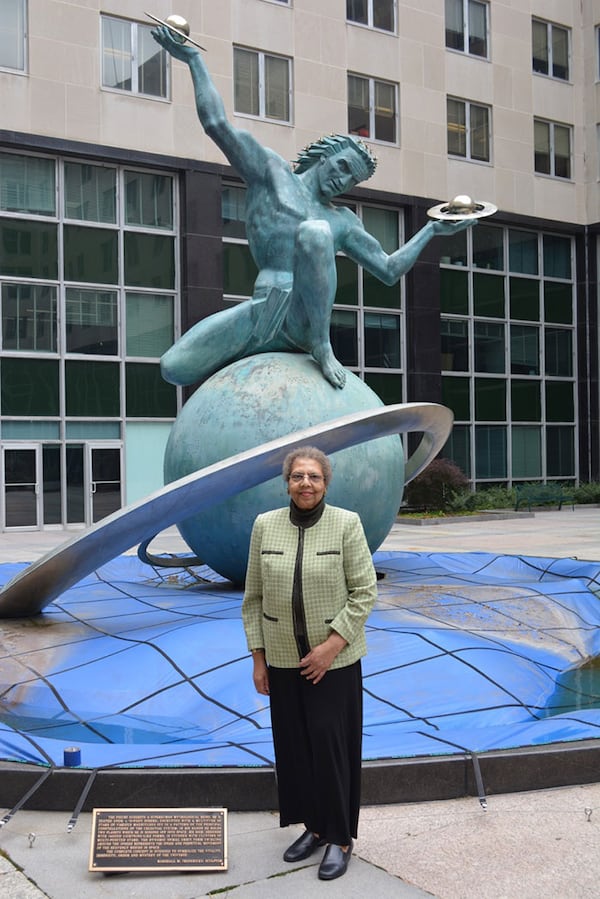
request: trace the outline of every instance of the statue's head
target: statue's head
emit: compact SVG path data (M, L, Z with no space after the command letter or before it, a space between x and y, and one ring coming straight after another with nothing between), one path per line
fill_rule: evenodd
M323 159L334 155L348 149L356 154L358 164L357 169L361 177L357 180L363 181L372 176L377 166L377 159L363 141L348 135L339 135L333 134L321 138L307 146L300 152L296 161L294 170L295 174L301 174L311 168Z

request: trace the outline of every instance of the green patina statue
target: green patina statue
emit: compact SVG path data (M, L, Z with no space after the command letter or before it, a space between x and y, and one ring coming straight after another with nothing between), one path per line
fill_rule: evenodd
M330 320L337 287L335 253L340 250L387 285L395 284L412 266L432 236L453 234L473 224L473 219L460 222L430 221L400 249L388 255L351 210L331 204L332 199L372 176L377 162L363 142L350 136L332 135L315 142L301 153L294 168L274 151L261 145L248 131L234 128L226 118L224 106L198 50L177 40L170 30L163 26L152 31L155 40L174 57L188 64L193 81L198 115L205 132L219 147L247 184L246 219L248 243L259 272L251 299L199 321L170 348L161 360L163 377L173 384L186 385L201 381L233 361L259 353L278 351L311 353L325 377L336 389L345 386L346 370L335 357L330 341Z

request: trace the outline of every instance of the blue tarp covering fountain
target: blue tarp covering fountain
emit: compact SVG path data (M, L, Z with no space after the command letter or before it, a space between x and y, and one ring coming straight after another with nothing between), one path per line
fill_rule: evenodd
M0 637L0 759L61 766L66 747L79 746L83 768L158 766L244 767L273 765L268 706L254 690L240 615L241 591L207 568L152 568L133 556L119 556L67 591L39 617L4 621ZM572 696L563 678L600 655L600 563L479 553L439 554L378 552L374 558L380 575L378 602L368 621L369 653L364 661L365 709L363 755L365 760L441 755L463 751L478 752L600 737L600 699L591 688ZM0 565L0 583L7 583L24 565Z

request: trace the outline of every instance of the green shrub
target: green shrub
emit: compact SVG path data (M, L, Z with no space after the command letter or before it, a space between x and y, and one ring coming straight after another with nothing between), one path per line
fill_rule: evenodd
M449 460L437 457L427 468L408 484L405 490L405 501L409 506L431 510L448 510L454 496L467 488L469 483L467 477L455 463Z
M455 512L466 511L481 511L485 510L514 508L515 500L515 494L513 489L497 486L483 488L475 492L471 491L462 491L452 498L450 509Z
M600 482L590 482L588 483L581 484L573 490L574 502L582 504L596 504L600 503Z

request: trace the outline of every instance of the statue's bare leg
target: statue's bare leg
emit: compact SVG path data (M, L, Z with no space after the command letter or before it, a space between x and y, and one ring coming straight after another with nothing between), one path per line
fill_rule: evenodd
M205 379L228 364L249 353L248 344L253 325L250 301L245 301L225 310L213 314L195 324L161 357L161 372L164 379L171 383L179 385L189 385Z
M295 247L293 300L286 320L285 327L291 338L308 349L318 363L326 379L336 388L343 388L346 380L346 372L343 366L335 357L330 341L331 312L336 295L337 279L333 239L329 225L326 221L314 220L303 222L298 228Z

